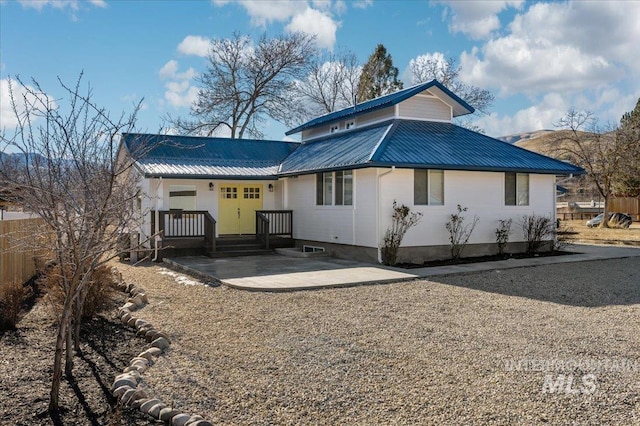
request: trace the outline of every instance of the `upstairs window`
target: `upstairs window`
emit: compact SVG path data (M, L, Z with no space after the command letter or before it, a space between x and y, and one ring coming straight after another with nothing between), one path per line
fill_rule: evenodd
M335 205L340 206L353 205L353 171L344 171L320 173L316 174L316 205Z
M440 206L444 205L444 171L440 170L420 170L416 169L414 172L414 205L427 205Z
M505 173L505 206L529 206L529 174L523 173Z
M356 128L355 127L355 121L353 120L347 122L345 128L347 130Z
M334 133L338 131L339 131L340 127L339 124L335 124L337 125L332 125L330 128L330 133Z

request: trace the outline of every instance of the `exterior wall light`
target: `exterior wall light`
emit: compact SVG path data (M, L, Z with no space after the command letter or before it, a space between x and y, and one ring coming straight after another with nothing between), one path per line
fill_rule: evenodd
M209 182L209 189L210 191L214 191L214 184L213 182Z
M274 190L274 185L270 183L268 186L268 188L269 192L273 192Z

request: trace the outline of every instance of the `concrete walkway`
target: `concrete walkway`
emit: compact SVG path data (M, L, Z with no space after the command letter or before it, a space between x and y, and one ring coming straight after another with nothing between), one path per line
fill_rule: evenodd
M232 288L257 291L288 291L340 287L402 281L444 275L535 266L552 264L631 257L640 257L640 248L620 246L575 245L565 250L576 253L572 255L541 257L525 259L513 259L491 262L485 262L457 265L409 269L393 268L327 257L317 258L300 258L277 255L254 256L216 259L205 257L183 257L164 260L170 267L197 277L205 281L219 282Z

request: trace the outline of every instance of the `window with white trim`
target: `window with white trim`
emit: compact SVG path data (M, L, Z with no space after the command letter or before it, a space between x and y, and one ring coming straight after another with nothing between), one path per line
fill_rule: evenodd
M339 124L335 124L337 125L332 125L330 128L330 133L334 133L338 131L339 131L340 127Z
M355 128L355 121L354 120L346 122L345 129L347 130Z
M444 170L432 170L414 169L414 205L427 205L440 206L444 205Z
M507 172L505 175L505 206L529 206L529 174L525 173L517 173Z
M329 205L344 206L353 205L353 170L345 170L347 171L328 172L316 174L316 205Z

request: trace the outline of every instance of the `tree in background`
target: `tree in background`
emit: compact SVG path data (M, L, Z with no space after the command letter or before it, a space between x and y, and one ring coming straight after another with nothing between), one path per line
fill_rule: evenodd
M557 158L569 161L585 169L588 178L595 186L598 192L604 200L604 217L599 227L608 228L609 206L610 199L622 177L622 171L630 144L628 139L621 137L621 133L616 128L601 128L597 127L597 121L591 112L570 109L556 126L569 131L567 132L557 132L557 137L554 143Z
M330 53L318 56L311 61L308 74L305 79L296 81L295 87L299 103L298 113L300 114L299 121L303 122L328 113L348 107L354 104L356 94L362 68L358 63L357 57L351 52L345 51Z
M374 52L372 53L367 62L363 67L360 77L357 89L357 102L359 103L395 92L403 88L403 83L398 80L398 69L393 64L391 55L387 53L386 49L383 44L378 44Z
M635 108L631 111L624 114L620 121L620 126L616 135L627 149L622 161L619 180L615 183L615 193L624 196L635 197L640 196L640 99L638 99Z
M254 44L249 37L235 33L231 39L217 39L212 41L206 71L196 79L201 86L196 99L191 108L193 120L169 119L180 132L210 136L220 129L228 129L231 138L243 138L246 134L258 138L264 136L257 126L267 117L288 124L292 122L292 113L295 109L294 81L306 77L310 60L316 56L314 37L300 33L285 35L269 38L265 34Z
M53 415L59 411L59 392L62 376L62 362L65 357L65 374L68 380L72 379L73 355L79 348L79 333L84 303L95 270L118 254L118 237L136 224L140 214L133 208L139 197L137 183L130 172L137 153L129 159L117 159L121 132L133 131L139 103L133 113L112 118L108 112L94 103L90 86L85 92L81 90L82 74L74 87L60 83L68 99L62 104L48 96L35 80L29 86L18 79L16 88L11 81L9 88L12 110L18 123L11 135L4 131L0 137L0 168L0 188L10 188L15 196L15 202L42 218L45 226L41 233L23 244L37 244L39 236L52 235L48 242L56 267L51 270L59 284L61 309L57 311L57 329L49 409Z
M412 84L418 84L436 79L446 87L470 105L481 115L488 115L495 99L493 93L475 86L466 84L459 80L460 71L460 67L454 58L450 58L446 59L441 53L430 54L422 55L410 61L409 66L412 77ZM477 131L483 131L467 119L459 123L463 126Z

